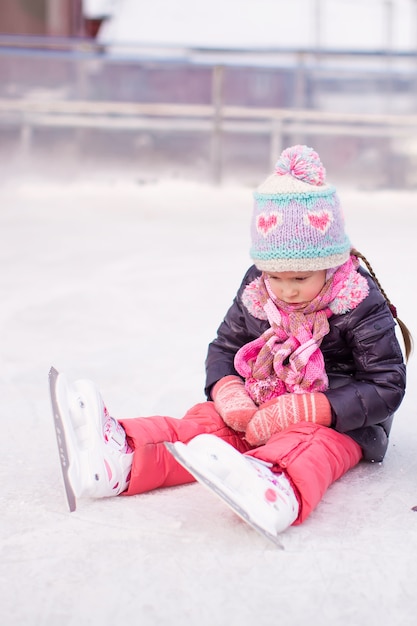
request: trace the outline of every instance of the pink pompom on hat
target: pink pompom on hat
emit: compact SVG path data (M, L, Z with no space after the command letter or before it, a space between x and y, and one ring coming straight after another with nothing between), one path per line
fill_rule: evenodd
M252 245L250 255L258 269L268 272L299 271L312 271L337 267L343 264L350 256L351 244L344 230L344 220L336 190L334 186L325 183L326 171L321 162L319 156L313 149L303 145L296 145L283 151L275 167L275 171L258 187L254 194L254 208L251 226Z

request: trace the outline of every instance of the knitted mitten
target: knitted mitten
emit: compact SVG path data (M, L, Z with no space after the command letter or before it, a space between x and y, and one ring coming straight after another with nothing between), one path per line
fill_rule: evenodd
M244 383L239 377L231 375L219 380L214 386L211 393L216 409L226 424L234 430L244 432L250 420L254 415L258 407L249 396L245 388Z
M265 444L272 435L278 433L292 425L302 421L312 422L326 426L331 426L331 408L326 396L322 393L316 392L314 393L294 394L294 393L282 395L263 405L259 408L249 423L246 430L246 440L253 446L257 446Z

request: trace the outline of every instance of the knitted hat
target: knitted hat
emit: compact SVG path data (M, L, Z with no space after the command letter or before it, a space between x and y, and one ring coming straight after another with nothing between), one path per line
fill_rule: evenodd
M317 153L307 146L296 145L283 151L275 167L275 172L260 185L254 194L254 209L251 227L252 244L250 255L259 270L270 272L321 270L340 266L349 258L351 246L350 241L344 231L344 220L335 188L325 183L325 170Z

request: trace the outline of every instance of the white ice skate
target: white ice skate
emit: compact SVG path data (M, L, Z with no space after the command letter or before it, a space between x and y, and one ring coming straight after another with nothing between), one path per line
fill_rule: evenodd
M281 547L283 547L277 536L292 524L298 516L299 504L289 481L285 475L273 473L268 464L238 452L230 445L214 435L204 434L197 436L187 444L179 442L165 444L177 461L187 469L199 482L207 487L222 499L243 519L259 532Z
M80 380L69 386L65 376L52 368L49 374L52 405L61 464L69 507L72 512L76 507L75 498L86 497L98 498L118 495L126 489L129 483L133 454L126 442L125 432L119 423L108 415L99 391L91 381Z

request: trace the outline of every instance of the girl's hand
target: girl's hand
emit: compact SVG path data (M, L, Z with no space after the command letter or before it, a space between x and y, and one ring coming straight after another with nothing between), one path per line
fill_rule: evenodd
M262 405L256 412L248 424L245 437L249 444L253 446L259 446L265 444L273 434L278 433L292 425L302 421L312 422L326 426L331 426L331 407L326 397L323 393L315 392L316 393L294 394L285 394L274 399L269 402Z
M245 389L244 382L237 376L230 375L220 379L214 386L211 393L216 409L228 426L237 431L245 432L246 427L258 408L252 400Z

